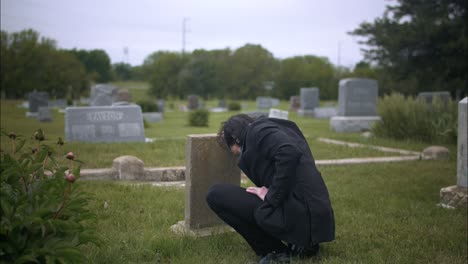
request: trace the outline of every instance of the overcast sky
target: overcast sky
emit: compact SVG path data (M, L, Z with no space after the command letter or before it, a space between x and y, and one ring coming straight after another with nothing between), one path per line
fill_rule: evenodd
M112 63L125 62L139 66L149 54L160 50L181 51L183 46L182 31L184 18L186 18L185 50L205 49L210 50L227 48L236 49L248 43L261 45L279 59L299 55L313 55L326 57L334 64L351 67L363 58L356 38L347 34L364 21L371 22L376 18L382 16L386 5L395 4L395 0L191 0L11 0L1 0L1 29L10 32L15 32L28 28L36 29L42 36L57 40L58 47L68 49L104 49L110 57Z

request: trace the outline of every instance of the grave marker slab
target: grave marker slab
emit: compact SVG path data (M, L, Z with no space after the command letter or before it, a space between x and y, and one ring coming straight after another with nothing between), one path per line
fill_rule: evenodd
M312 117L314 113L314 109L319 106L319 89L317 88L301 88L300 91L300 108L298 111L298 115L301 116L307 116Z
M52 120L52 112L50 108L48 107L39 107L38 112L38 121L43 122L51 122Z
M268 109L272 107L273 107L273 102L271 98L269 97L257 97L256 100L256 105L257 109Z
M67 107L65 115L65 128L66 140L71 141L96 142L145 142L142 112L140 106L136 105L122 105L120 106L105 106L83 107Z
M433 103L435 99L435 98L439 98L445 106L451 99L450 93L447 91L441 91L439 92L422 92L418 93L417 99L422 101L429 105Z
M200 107L199 103L199 99L198 96L194 95L189 95L188 98L188 110L195 110L199 108Z
M113 103L116 92L116 87L112 85L106 84L97 84L91 88L91 92L90 103L91 106L109 106Z
M298 110L300 107L300 96L291 96L289 101L290 103L290 111L294 111L294 112L298 111Z
M205 134L201 135L189 135L187 139L186 152L186 176L185 193L185 219L170 228L175 232L202 236L208 235L227 227L222 220L218 218L214 212L209 207L206 202L206 195L209 188L216 183L228 183L236 185L240 185L240 170L237 166L236 158L226 149L221 148L217 140L216 134Z
M339 103L338 112L336 116L331 117L330 122L331 129L337 132L358 132L370 130L375 122L378 122L382 119L376 115L376 110L378 91L378 86L377 81L369 79L350 78L348 79L344 79L339 82Z
M37 113L39 109L39 107L47 107L49 102L49 96L47 92L31 92L29 95L29 112L33 113Z
M272 118L276 118L281 119L288 120L288 116L289 112L288 111L284 111L279 109L271 108L269 112L269 113L268 117Z

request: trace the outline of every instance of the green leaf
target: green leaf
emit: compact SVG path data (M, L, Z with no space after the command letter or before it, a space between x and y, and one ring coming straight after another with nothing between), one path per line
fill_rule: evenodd
M24 139L17 140L18 144L17 142L16 148L16 152L18 152L22 149L25 144L26 140L25 139Z
M27 263L32 262L36 263L40 263L36 258L34 255L30 254L31 255L26 255L22 256L15 261L15 264Z

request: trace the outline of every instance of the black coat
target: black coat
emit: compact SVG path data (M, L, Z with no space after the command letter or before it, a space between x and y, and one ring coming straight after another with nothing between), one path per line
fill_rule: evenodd
M270 118L263 118L255 121L248 127L238 164L242 171L259 187L264 186L269 189L264 202L256 211L255 217L258 224L266 231L276 237L287 242L303 246L334 240L335 236L335 227L333 210L330 203L328 191L320 173L317 169L311 151L305 138L295 123L285 120Z

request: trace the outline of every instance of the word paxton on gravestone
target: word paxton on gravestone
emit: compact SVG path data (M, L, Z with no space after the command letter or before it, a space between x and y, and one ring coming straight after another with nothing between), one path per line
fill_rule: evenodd
M71 141L96 142L144 142L145 140L142 114L141 109L138 105L122 105L118 106L84 107L70 107L66 108L65 119L65 128L66 140Z

